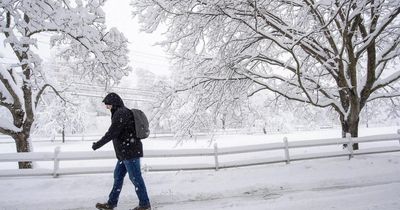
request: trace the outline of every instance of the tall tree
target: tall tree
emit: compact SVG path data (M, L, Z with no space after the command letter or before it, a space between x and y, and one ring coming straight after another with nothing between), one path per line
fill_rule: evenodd
M70 62L76 64L77 68L83 76L90 76L94 79L99 78L110 82L117 81L129 71L127 53L127 40L117 29L113 28L107 31L105 24L105 14L101 8L105 1L99 0L82 1L78 0L59 1L53 0L9 0L0 2L0 33L4 38L4 44L11 50L17 61L14 65L6 66L0 65L0 108L7 110L9 114L1 116L0 125L0 132L10 136L16 141L16 148L18 152L31 152L31 145L29 138L32 125L35 119L35 109L41 96L46 88L51 88L57 92L56 88L46 80L46 69L41 68L41 58L31 49L37 45L36 35L43 33L51 34L51 46L57 45L62 48L61 56ZM19 162L19 168L32 168L32 162Z
M160 44L167 46L182 68L182 75L181 85L191 90L206 89L210 92L204 95L198 95L200 100L207 100L209 105L221 104L232 90L251 96L260 91L267 90L292 100L305 102L318 107L332 107L340 117L343 134L349 133L354 137L358 136L359 115L367 102L382 98L392 98L400 95L398 81L400 77L400 71L396 68L400 53L400 20L398 16L400 12L400 2L396 0L230 0L223 1L207 0L144 0L132 2L134 13L142 23L143 31L152 32L162 24L167 25L166 40Z

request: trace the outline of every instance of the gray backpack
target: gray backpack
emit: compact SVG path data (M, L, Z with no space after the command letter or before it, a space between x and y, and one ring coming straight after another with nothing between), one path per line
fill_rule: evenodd
M134 117L135 125L135 131L136 135L135 137L139 139L143 139L147 138L150 134L149 125L148 120L146 116L141 110L137 109L131 109L132 112Z

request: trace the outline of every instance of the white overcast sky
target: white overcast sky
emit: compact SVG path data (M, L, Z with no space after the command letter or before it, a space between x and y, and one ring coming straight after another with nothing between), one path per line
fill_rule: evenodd
M120 31L124 33L125 37L129 40L130 44L129 46L130 52L129 56L131 61L131 65L134 69L139 68L146 69L160 75L165 75L169 74L169 63L166 55L160 46L153 45L158 41L162 40L161 33L151 34L140 32L140 27L138 21L132 17L132 9L130 5L131 0L107 0L104 9L106 16L106 23L108 27L116 27Z

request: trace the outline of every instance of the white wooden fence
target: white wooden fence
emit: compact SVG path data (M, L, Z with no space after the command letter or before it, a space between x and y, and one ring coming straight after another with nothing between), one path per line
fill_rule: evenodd
M154 165L145 165L144 169L148 171L165 171L188 170L217 170L225 168L239 167L282 162L288 164L292 161L306 160L311 159L338 157L347 157L350 159L357 155L393 152L400 152L400 129L397 134L377 135L364 137L352 138L348 135L348 138L339 138L312 140L296 141L290 142L285 137L282 142L266 144L220 148L215 143L213 149L190 149L168 150L145 150L145 158L170 158L193 157L210 157L214 160L208 163L196 164L176 164ZM79 152L65 151L61 152L58 146L53 152L12 153L6 154L0 154L0 162L37 161L51 161L54 163L52 169L46 168L22 169L8 170L0 169L0 177L29 176L51 176L56 177L60 175L86 174L97 173L108 173L113 171L113 167L70 167L60 168L60 161L67 161L98 160L115 159L114 151ZM352 146L348 146L347 149L342 149L341 145L345 144L350 145L357 143L361 145L365 143L378 142L383 142L386 141L397 142L387 147L375 147L353 151ZM220 158L227 155L231 155L257 152L265 152L265 157L242 160L221 161ZM335 146L336 150L331 150L326 152L322 152L302 154L292 154L292 150L300 148L322 147L325 146ZM281 155L276 157L267 155L269 151L282 151Z

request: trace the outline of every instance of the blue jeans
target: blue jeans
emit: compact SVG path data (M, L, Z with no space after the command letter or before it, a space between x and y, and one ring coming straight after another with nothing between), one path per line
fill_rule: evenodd
M118 202L119 196L122 188L125 175L128 173L129 177L135 188L136 193L139 200L139 206L146 206L150 205L145 184L141 174L140 158L135 158L127 160L118 161L115 167L114 172L114 182L113 187L109 196L108 204L116 208Z

